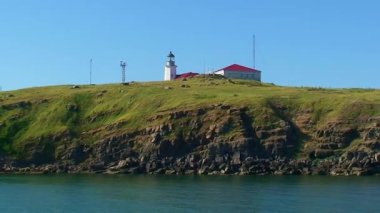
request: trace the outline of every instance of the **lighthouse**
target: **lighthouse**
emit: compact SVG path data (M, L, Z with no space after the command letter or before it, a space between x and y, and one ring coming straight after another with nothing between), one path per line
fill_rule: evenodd
M165 73L164 80L166 81L175 80L176 78L176 72L177 66L175 64L175 57L171 50L169 54L167 57L167 61L165 67Z

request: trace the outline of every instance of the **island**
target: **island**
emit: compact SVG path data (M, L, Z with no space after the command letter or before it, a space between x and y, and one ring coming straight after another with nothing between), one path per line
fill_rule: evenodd
M380 173L380 90L370 89L332 89L308 87L286 87L250 80L229 79L219 75L197 75L170 81L146 82L132 82L121 84L95 85L69 85L42 87L0 92L0 173L68 173L149 174L226 175L233 174L246 175L375 175Z

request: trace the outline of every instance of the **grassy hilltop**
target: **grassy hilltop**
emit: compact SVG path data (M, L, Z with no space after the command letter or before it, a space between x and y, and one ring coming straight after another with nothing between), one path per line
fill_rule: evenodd
M183 81L135 83L127 85L116 84L104 85L90 85L73 88L69 86L56 86L25 89L0 93L0 153L18 158L28 158L31 147L43 149L42 153L49 153L52 158L68 144L65 137L69 136L70 143L78 143L90 145L98 142L102 139L119 135L126 132L136 132L168 122L176 123L191 118L187 117L171 121L169 116L161 116L176 111L198 109L220 104L240 108L246 108L252 118L251 122L253 126L270 126L281 120L293 123L302 134L308 136L299 141L297 152L302 152L308 142L312 143L317 130L328 129L331 123L344 123L354 128L370 119L380 117L380 91L367 89L336 89L281 87L252 81L234 80L211 78L193 78ZM359 136L344 146L336 149L342 152L352 149L357 149L362 142ZM231 137L240 134L241 130L233 128L233 123L231 127L226 127L220 135ZM223 110L216 112L215 117L224 118ZM183 127L181 131L189 131Z

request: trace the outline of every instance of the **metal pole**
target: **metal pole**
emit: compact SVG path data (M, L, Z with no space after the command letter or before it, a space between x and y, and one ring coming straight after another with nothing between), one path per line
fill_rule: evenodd
M257 67L256 66L256 40L255 42L256 38L254 34L253 36L253 68Z
M124 84L125 82L125 70L126 64L124 61L123 68L123 74L122 78L124 78L122 80Z
M90 62L90 86L92 83L92 66L93 62L91 57Z

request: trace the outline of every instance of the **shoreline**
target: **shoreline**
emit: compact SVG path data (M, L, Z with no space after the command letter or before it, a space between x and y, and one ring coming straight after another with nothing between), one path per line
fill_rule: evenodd
M302 176L375 176L380 175L380 163L373 159L367 158L360 160L353 159L344 161L335 159L317 161L288 159L255 159L251 157L247 157L244 161L237 162L232 159L228 161L223 161L220 159L213 160L201 159L197 162L191 161L189 157L185 159L167 159L144 161L138 161L137 159L129 158L105 165L89 162L76 165L60 163L39 165L39 166L32 165L28 166L12 166L12 164L4 164L0 169L0 174L60 174L134 174L157 175L185 175L208 176L223 176L227 175L240 176L268 176L272 175L279 176L285 175Z

